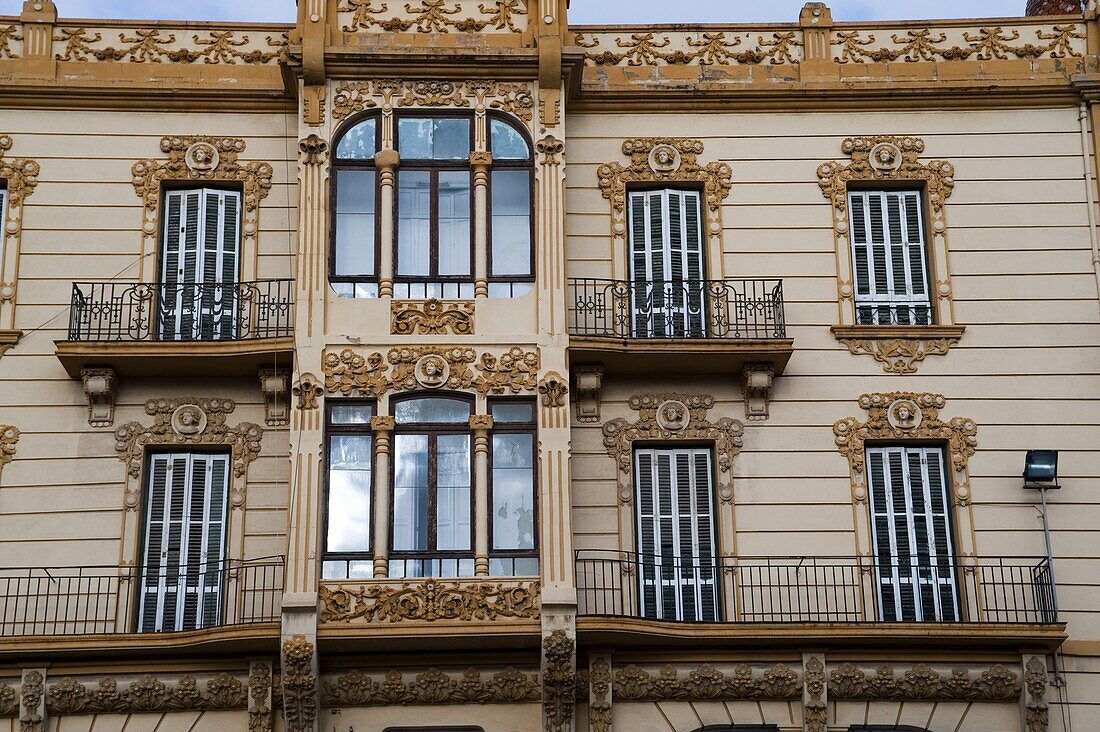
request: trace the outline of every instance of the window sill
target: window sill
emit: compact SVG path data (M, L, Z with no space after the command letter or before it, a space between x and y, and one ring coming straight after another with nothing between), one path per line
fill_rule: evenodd
M965 331L965 326L920 325L858 325L854 326L833 326L831 330L838 341L845 345L853 355L865 354L873 356L887 373L906 374L916 373L918 366L928 355L946 355L952 346L958 343Z

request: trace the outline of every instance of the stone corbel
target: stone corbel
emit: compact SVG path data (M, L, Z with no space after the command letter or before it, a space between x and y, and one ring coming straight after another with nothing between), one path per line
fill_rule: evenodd
M745 402L746 420L761 421L769 418L769 406L774 379L774 367L769 364L747 364L744 368L742 374L742 389Z
M111 368L86 368L81 371L84 392L88 402L88 423L94 427L107 427L112 425L114 420L116 392L118 381L115 371Z
M0 356L2 356L10 349L17 345L22 335L22 330L6 329L0 329ZM0 298L2 298L2 293L0 293Z
M600 419L600 405L603 371L602 366L580 366L574 369L576 387L575 392L576 415L579 422L586 423L598 423Z
M289 407L290 375L288 371L280 369L260 369L259 374L260 387L264 397L265 411L265 421L268 426L283 426L289 423Z

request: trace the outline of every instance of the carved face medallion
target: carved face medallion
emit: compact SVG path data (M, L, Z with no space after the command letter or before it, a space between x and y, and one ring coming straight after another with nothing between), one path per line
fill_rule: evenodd
M895 145L891 143L879 143L872 148L869 157L869 161L872 168L876 171L882 173L893 173L900 169L902 158L900 149Z
M190 436L201 434L207 427L207 416L197 405L187 404L178 407L173 413L171 420L171 424L174 431L181 435Z
M671 400L665 402L658 407L656 415L656 419L658 424L662 429L673 432L677 432L686 428L690 420L689 412L687 407L682 401Z
M662 144L654 147L649 156L649 164L654 173L665 174L675 173L680 167L681 163L681 157L679 151L671 145L666 144Z
M438 355L428 354L418 360L415 367L415 378L420 385L426 388L436 388L445 384L449 378L449 365L445 359Z
M887 415L888 422L894 429L906 431L916 429L921 424L922 418L922 414L918 405L914 402L910 400L898 400L893 403L890 408Z
M193 171L200 172L208 172L214 170L219 165L219 154L216 148L211 144L204 142L196 142L189 147L185 154L185 161L188 168Z

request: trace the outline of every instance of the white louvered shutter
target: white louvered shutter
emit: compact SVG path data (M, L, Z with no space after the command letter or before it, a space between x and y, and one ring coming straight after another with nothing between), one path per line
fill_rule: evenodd
M239 240L241 195L238 191L215 190L203 190L203 224L201 266L198 276L203 285L201 300L201 317L199 337L203 339L231 339L235 337L237 319L236 312L238 301L237 284L239 265Z
M701 207L701 194L697 191L656 190L631 192L629 198L634 326L634 337L699 337L705 335L705 275Z
M188 630L216 625L221 622L226 505L229 479L229 456L223 454L181 453L177 454L153 454L149 455L148 496L145 549L142 566L138 632L163 632Z
M950 518L950 506L942 449L892 446L867 448L866 464L871 500L874 544L878 567L879 595L883 621L928 621L951 622L959 619L957 586Z
M933 323L929 293L928 258L923 221L921 191L849 191L849 203L856 298L857 323L883 325L927 325Z
M640 449L635 451L635 469L641 610L644 617L690 621L716 621L718 609L714 530L711 455L708 449Z

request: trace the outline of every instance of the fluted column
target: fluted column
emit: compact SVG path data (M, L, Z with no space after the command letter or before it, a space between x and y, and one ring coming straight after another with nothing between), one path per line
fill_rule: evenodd
M380 209L378 213L380 222L379 293L379 297L392 297L394 273L393 268L393 250L395 238L394 203L396 171L400 161L399 153L392 149L383 149L376 154L375 162L378 170L380 189Z
M373 486L374 499L372 504L374 527L374 578L384 578L388 576L388 562L389 528L391 435L395 425L394 417L387 416L376 416L371 419L371 427L374 435L375 463Z
M473 172L473 200L475 223L475 262L474 266L475 280L475 298L488 298L488 192L489 172L492 161L492 154L488 152L474 152L469 156Z
M489 546L488 523L489 510L488 501L488 466L489 434L494 422L490 415L475 415L470 418L469 425L473 432L475 499L474 513L475 531L475 575L483 577L489 575Z

